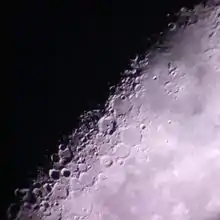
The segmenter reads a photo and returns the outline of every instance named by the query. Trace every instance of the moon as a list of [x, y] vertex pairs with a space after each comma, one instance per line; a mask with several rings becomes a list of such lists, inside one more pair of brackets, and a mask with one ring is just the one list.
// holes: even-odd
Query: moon
[[[20, 198], [21, 204], [11, 204], [7, 212], [8, 219], [25, 220], [29, 219], [38, 220], [151, 220], [220, 220], [220, 214], [220, 70], [220, 6], [216, 4], [210, 4], [206, 6], [197, 5], [193, 10], [182, 9], [179, 13], [179, 20], [174, 24], [169, 24], [163, 38], [163, 42], [158, 43], [143, 56], [138, 56], [131, 60], [131, 68], [124, 71], [122, 81], [106, 102], [106, 107], [104, 111], [98, 110], [91, 111], [81, 116], [85, 120], [69, 137], [69, 145], [59, 145], [51, 158], [54, 164], [45, 178], [37, 177], [29, 189], [15, 189], [15, 195]], [[91, 116], [99, 112], [100, 118], [95, 122]]]

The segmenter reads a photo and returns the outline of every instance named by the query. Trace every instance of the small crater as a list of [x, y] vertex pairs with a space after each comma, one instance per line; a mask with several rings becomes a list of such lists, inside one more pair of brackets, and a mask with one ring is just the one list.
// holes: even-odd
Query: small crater
[[72, 158], [72, 153], [69, 148], [65, 148], [64, 150], [59, 150], [59, 157], [64, 161], [67, 163], [68, 161], [69, 163]]
[[49, 183], [45, 183], [43, 186], [44, 191], [48, 192], [48, 193], [52, 191], [52, 188]]
[[68, 190], [65, 184], [60, 183], [56, 183], [53, 188], [52, 193], [52, 198], [56, 200], [63, 199], [65, 199], [68, 195]]
[[40, 206], [38, 212], [39, 210], [39, 212], [44, 214], [45, 211], [46, 213], [46, 208], [44, 206]]
[[87, 171], [89, 172], [83, 173], [81, 173], [79, 177], [79, 180], [84, 187], [88, 187], [93, 185], [95, 181], [95, 177], [93, 173], [94, 172]]
[[145, 124], [141, 124], [140, 127], [141, 130], [143, 130], [147, 127], [146, 126]]
[[126, 163], [125, 162], [122, 158], [118, 158], [117, 160], [117, 164], [121, 166], [122, 166]]
[[114, 118], [110, 116], [106, 117], [104, 117], [100, 119], [98, 123], [99, 131], [104, 134], [111, 134], [109, 135], [113, 134], [114, 130], [115, 132], [116, 126], [116, 122]]
[[61, 171], [61, 175], [65, 177], [70, 177], [71, 173], [69, 169], [65, 168], [64, 167]]
[[42, 206], [46, 209], [50, 207], [50, 204], [46, 201], [42, 201], [40, 204], [40, 206]]
[[[40, 209], [41, 212], [43, 212], [43, 216], [48, 216], [46, 217], [51, 216], [51, 214], [52, 214], [50, 209], [45, 209], [45, 207], [41, 206]], [[53, 215], [52, 218], [53, 220]], [[49, 219], [51, 219], [50, 217]], [[58, 220], [60, 220], [59, 218]]]
[[59, 150], [63, 151], [67, 149], [67, 146], [63, 144], [60, 144], [58, 147]]
[[35, 188], [41, 188], [42, 184], [39, 182], [33, 182], [32, 187]]
[[51, 157], [51, 161], [55, 163], [59, 162], [60, 158], [59, 158], [58, 154], [53, 154]]
[[32, 191], [32, 192], [36, 197], [37, 195], [37, 197], [42, 195], [41, 189], [39, 188], [34, 188]]
[[132, 106], [129, 100], [130, 99], [123, 99], [120, 97], [118, 97], [114, 99], [113, 102], [113, 106], [114, 112], [116, 116], [116, 117], [124, 115], [128, 113], [129, 113], [130, 109], [131, 111]]
[[29, 191], [30, 190], [26, 188], [22, 189], [17, 188], [14, 192], [14, 195], [20, 199], [22, 199]]
[[113, 155], [117, 158], [125, 158], [129, 156], [131, 151], [130, 152], [130, 147], [129, 147], [126, 145], [122, 143], [121, 143], [117, 145], [116, 145], [113, 151]]
[[176, 24], [171, 22], [168, 24], [168, 27], [171, 32], [172, 31], [176, 30]]
[[110, 167], [113, 163], [113, 161], [111, 157], [107, 155], [104, 155], [100, 157], [100, 164], [104, 167]]
[[50, 169], [49, 172], [49, 177], [54, 180], [58, 180], [60, 177], [60, 171], [55, 169]]
[[168, 72], [171, 77], [172, 77], [176, 76], [177, 72], [177, 67], [175, 66], [170, 62], [168, 64]]
[[99, 173], [97, 177], [97, 180], [98, 182], [103, 181], [107, 179], [108, 179], [107, 175], [106, 175], [103, 173]]

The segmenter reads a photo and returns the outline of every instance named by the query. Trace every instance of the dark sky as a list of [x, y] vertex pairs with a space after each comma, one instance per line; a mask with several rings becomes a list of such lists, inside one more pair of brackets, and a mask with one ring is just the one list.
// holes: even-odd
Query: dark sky
[[15, 61], [14, 59], [16, 88], [15, 95], [15, 120], [12, 124], [15, 131], [14, 143], [8, 141], [8, 145], [5, 150], [11, 156], [2, 160], [4, 175], [7, 175], [7, 179], [4, 183], [9, 194], [4, 198], [6, 205], [11, 201], [13, 189], [17, 186], [25, 186], [28, 177], [35, 175], [37, 165], [46, 166], [46, 155], [55, 151], [58, 139], [64, 134], [68, 134], [76, 124], [76, 120], [80, 113], [85, 110], [96, 108], [98, 104], [103, 104], [108, 95], [108, 82], [114, 84], [119, 81], [120, 73], [127, 67], [129, 59], [137, 53], [143, 52], [149, 44], [147, 40], [149, 36], [157, 35], [166, 26], [168, 21], [166, 17], [167, 12], [175, 12], [181, 5], [191, 6], [196, 2], [164, 1], [97, 1], [64, 1], [57, 3], [46, 3], [40, 0], [36, 1], [18, 2], [14, 6], [16, 10], [13, 27], [13, 36], [15, 43]]

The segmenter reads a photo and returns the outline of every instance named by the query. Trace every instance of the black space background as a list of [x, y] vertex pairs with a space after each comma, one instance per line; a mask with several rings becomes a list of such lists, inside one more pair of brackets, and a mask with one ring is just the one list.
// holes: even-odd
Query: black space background
[[15, 70], [16, 89], [14, 98], [16, 103], [14, 114], [16, 119], [12, 122], [12, 127], [15, 137], [10, 136], [7, 145], [4, 150], [9, 157], [3, 156], [1, 162], [4, 192], [1, 196], [4, 205], [0, 208], [4, 212], [9, 203], [13, 201], [13, 188], [28, 186], [28, 178], [36, 175], [37, 165], [46, 166], [48, 155], [56, 150], [58, 140], [62, 134], [68, 134], [76, 124], [76, 120], [80, 113], [85, 110], [96, 108], [98, 104], [103, 104], [108, 95], [108, 82], [115, 85], [119, 80], [119, 74], [127, 67], [129, 59], [134, 57], [136, 53], [144, 52], [145, 48], [155, 41], [147, 42], [147, 37], [156, 35], [165, 28], [168, 21], [166, 17], [166, 12], [174, 12], [182, 6], [192, 6], [196, 0], [186, 2], [174, 0], [164, 1], [101, 1], [55, 1], [51, 3], [42, 0], [38, 1], [23, 1], [16, 3], [15, 8], [13, 31], [13, 36], [15, 43], [15, 58], [14, 62]]

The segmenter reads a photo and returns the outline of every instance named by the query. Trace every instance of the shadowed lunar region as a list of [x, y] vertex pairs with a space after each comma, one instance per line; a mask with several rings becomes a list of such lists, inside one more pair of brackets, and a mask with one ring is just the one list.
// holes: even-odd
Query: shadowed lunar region
[[[54, 165], [48, 172], [48, 177], [42, 178], [37, 178], [29, 189], [15, 189], [15, 195], [21, 197], [22, 204], [18, 208], [16, 203], [10, 206], [7, 213], [9, 219], [26, 220], [122, 220], [220, 220], [220, 66], [220, 7], [216, 5], [202, 6], [198, 5], [192, 10], [181, 9], [177, 23], [170, 25], [163, 38], [163, 43], [157, 45], [146, 52], [144, 58], [138, 56], [131, 61], [131, 69], [124, 72], [122, 81], [116, 88], [115, 92], [106, 102], [105, 114], [98, 110], [86, 113], [82, 117], [86, 121], [69, 136], [69, 144], [59, 146], [56, 153], [51, 157]], [[92, 114], [99, 115], [99, 121], [89, 120]]]

